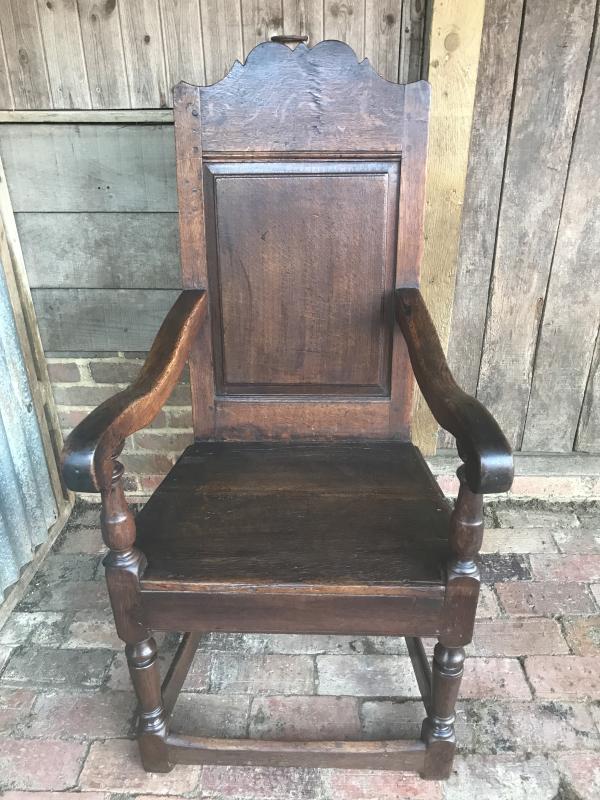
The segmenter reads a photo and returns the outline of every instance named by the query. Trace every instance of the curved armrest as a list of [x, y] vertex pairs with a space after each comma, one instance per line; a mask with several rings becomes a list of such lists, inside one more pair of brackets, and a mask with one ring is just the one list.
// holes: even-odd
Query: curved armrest
[[139, 375], [131, 385], [94, 409], [67, 437], [62, 454], [62, 473], [67, 486], [75, 492], [98, 492], [111, 486], [113, 467], [113, 457], [118, 455], [127, 437], [152, 422], [176, 385], [189, 355], [191, 345], [206, 314], [206, 298], [203, 290], [185, 290], [179, 297], [164, 320]]
[[511, 448], [496, 421], [480, 402], [459, 388], [450, 371], [436, 331], [419, 289], [413, 288], [401, 288], [396, 291], [396, 316], [406, 341], [413, 370], [420, 389], [431, 411], [439, 424], [456, 438], [459, 455], [465, 463], [465, 477], [471, 491], [477, 493], [490, 493], [507, 491], [512, 484], [514, 470]]

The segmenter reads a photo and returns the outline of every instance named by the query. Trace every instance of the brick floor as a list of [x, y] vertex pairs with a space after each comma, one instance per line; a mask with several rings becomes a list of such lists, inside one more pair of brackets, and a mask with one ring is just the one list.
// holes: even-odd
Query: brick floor
[[[3, 800], [67, 800], [77, 794], [82, 800], [193, 800], [470, 800], [600, 800], [600, 512], [593, 507], [498, 504], [490, 509], [483, 550], [481, 603], [457, 710], [458, 755], [452, 777], [445, 783], [425, 782], [412, 774], [376, 771], [178, 766], [169, 775], [148, 775], [141, 769], [132, 737], [135, 707], [121, 645], [115, 635], [107, 595], [98, 567], [102, 546], [97, 529], [97, 510], [79, 507], [27, 594], [0, 632], [0, 792]], [[397, 637], [215, 634], [204, 636], [174, 714], [174, 727], [181, 732], [215, 736], [278, 738], [386, 738], [419, 736], [423, 712], [403, 639]], [[176, 645], [176, 636], [158, 635], [163, 674]]]

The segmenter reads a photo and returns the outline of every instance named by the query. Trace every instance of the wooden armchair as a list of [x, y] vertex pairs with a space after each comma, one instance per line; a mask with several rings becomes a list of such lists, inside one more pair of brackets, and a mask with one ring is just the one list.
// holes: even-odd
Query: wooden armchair
[[[358, 767], [416, 770], [429, 779], [448, 776], [455, 748], [454, 708], [463, 669], [464, 645], [471, 640], [479, 589], [476, 557], [482, 538], [482, 493], [506, 491], [512, 483], [512, 456], [505, 438], [489, 412], [455, 385], [419, 289], [429, 84], [394, 85], [380, 78], [344, 44], [326, 41], [311, 49], [272, 42], [259, 46], [218, 84], [206, 88], [180, 84], [174, 90], [183, 290], [161, 328], [141, 373], [132, 386], [96, 408], [68, 437], [63, 456], [63, 475], [71, 490], [101, 493], [106, 576], [118, 634], [123, 641], [140, 706], [139, 743], [145, 769], [165, 772], [177, 763], [200, 763]], [[416, 741], [292, 741], [234, 740], [181, 736], [169, 730], [170, 716], [202, 633], [207, 631], [404, 635], [426, 709], [421, 738]], [[126, 437], [153, 421], [189, 359], [195, 438], [136, 518], [126, 504], [118, 459]], [[438, 422], [456, 437], [461, 458], [459, 496], [453, 513], [410, 437], [413, 375]], [[161, 688], [153, 630], [185, 632]], [[431, 667], [419, 637], [438, 638]]]

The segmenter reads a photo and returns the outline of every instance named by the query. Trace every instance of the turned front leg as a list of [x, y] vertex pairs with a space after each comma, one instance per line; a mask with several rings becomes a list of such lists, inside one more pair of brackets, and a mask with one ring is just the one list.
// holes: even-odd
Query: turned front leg
[[431, 779], [444, 779], [450, 775], [456, 745], [455, 728], [455, 706], [461, 682], [465, 655], [462, 647], [451, 648], [438, 643], [434, 650], [432, 673], [432, 688], [428, 715], [423, 724], [422, 738], [427, 745], [427, 750], [423, 777]]
[[140, 709], [138, 732], [138, 742], [143, 765], [147, 771], [166, 772], [170, 770], [166, 741], [166, 715], [164, 711], [161, 690], [156, 645], [143, 619], [139, 578], [145, 566], [145, 557], [134, 545], [136, 534], [134, 517], [126, 501], [121, 480], [123, 467], [116, 461], [112, 483], [108, 491], [102, 493], [102, 508], [101, 523], [103, 538], [110, 550], [104, 560], [108, 589], [118, 635], [126, 644], [125, 650], [131, 678], [139, 701]]

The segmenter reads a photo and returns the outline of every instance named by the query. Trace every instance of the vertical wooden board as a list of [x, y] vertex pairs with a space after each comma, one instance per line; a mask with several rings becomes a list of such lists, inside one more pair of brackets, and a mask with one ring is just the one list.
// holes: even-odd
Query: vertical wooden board
[[428, 0], [402, 0], [402, 15], [400, 35], [399, 70], [398, 79], [400, 83], [405, 83], [417, 81], [421, 78], [423, 58], [425, 31], [426, 9]]
[[577, 434], [575, 449], [579, 451], [600, 452], [600, 330], [596, 336], [596, 340], [589, 373]]
[[324, 38], [323, 17], [323, 0], [283, 0], [284, 33], [288, 34], [309, 35], [308, 45], [313, 46]]
[[52, 108], [45, 58], [37, 14], [36, 0], [0, 0], [0, 24], [8, 65], [9, 76], [13, 93], [15, 108], [24, 109]]
[[365, 24], [365, 55], [379, 75], [391, 81], [398, 81], [398, 75], [400, 44], [400, 38], [402, 22], [402, 0], [368, 0], [366, 5]]
[[243, 50], [245, 57], [257, 44], [269, 40], [272, 35], [283, 34], [283, 15], [282, 0], [240, 0], [242, 19]]
[[[448, 342], [462, 212], [483, 19], [483, 4], [478, 0], [433, 0], [429, 58], [429, 79], [432, 91], [426, 184], [425, 237], [421, 279], [422, 292], [445, 349]], [[412, 433], [413, 440], [426, 454], [435, 451], [437, 425], [421, 396], [417, 394]]]
[[78, 0], [78, 4], [83, 45], [92, 105], [93, 109], [113, 109], [129, 107], [129, 93], [122, 42], [119, 14], [115, 0]]
[[242, 61], [244, 56], [242, 41], [242, 29], [241, 12], [239, 0], [200, 0], [201, 6], [203, 43], [205, 58], [206, 82], [210, 84], [217, 82], [227, 74], [236, 60]]
[[38, 0], [38, 11], [47, 65], [53, 104], [54, 108], [91, 108], [91, 102], [82, 42], [77, 4], [76, 0]]
[[[470, 394], [476, 393], [484, 334], [489, 287], [493, 259], [514, 79], [522, 14], [523, 0], [488, 0], [485, 13], [463, 210], [451, 330], [448, 353], [449, 364], [459, 385]], [[450, 447], [453, 439], [442, 431], [440, 439], [440, 446]]]
[[7, 57], [3, 39], [1, 25], [0, 27], [0, 108], [3, 110], [12, 110], [14, 107], [14, 101], [10, 81]]
[[364, 56], [365, 22], [365, 0], [347, 0], [347, 2], [339, 2], [335, 0], [325, 0], [324, 9], [324, 31], [325, 39], [337, 39], [349, 44], [354, 50], [360, 61]]
[[3, 125], [0, 149], [10, 187], [14, 211], [48, 212], [65, 211], [177, 211], [173, 126], [133, 125], [20, 125]]
[[119, 3], [120, 16], [127, 74], [132, 108], [148, 108], [167, 107], [172, 105], [170, 93], [167, 86], [158, 0], [128, 0], [124, 3]]
[[496, 416], [509, 441], [517, 448], [521, 446], [530, 388], [534, 356], [560, 214], [574, 130], [590, 46], [595, 0], [570, 0], [552, 5], [542, 0], [527, 0], [524, 19], [517, 80], [498, 227], [496, 247], [478, 391], [478, 396]]
[[597, 149], [600, 138], [600, 57], [597, 36], [588, 72], [572, 152], [537, 352], [522, 449], [528, 451], [570, 451], [573, 447], [600, 318], [600, 156]]
[[[198, 0], [160, 0], [160, 4], [167, 75], [167, 84], [170, 92], [178, 82], [183, 81], [196, 85], [203, 85], [205, 81], [204, 59], [200, 13], [200, 8]], [[172, 105], [171, 98], [169, 93], [169, 105]]]

